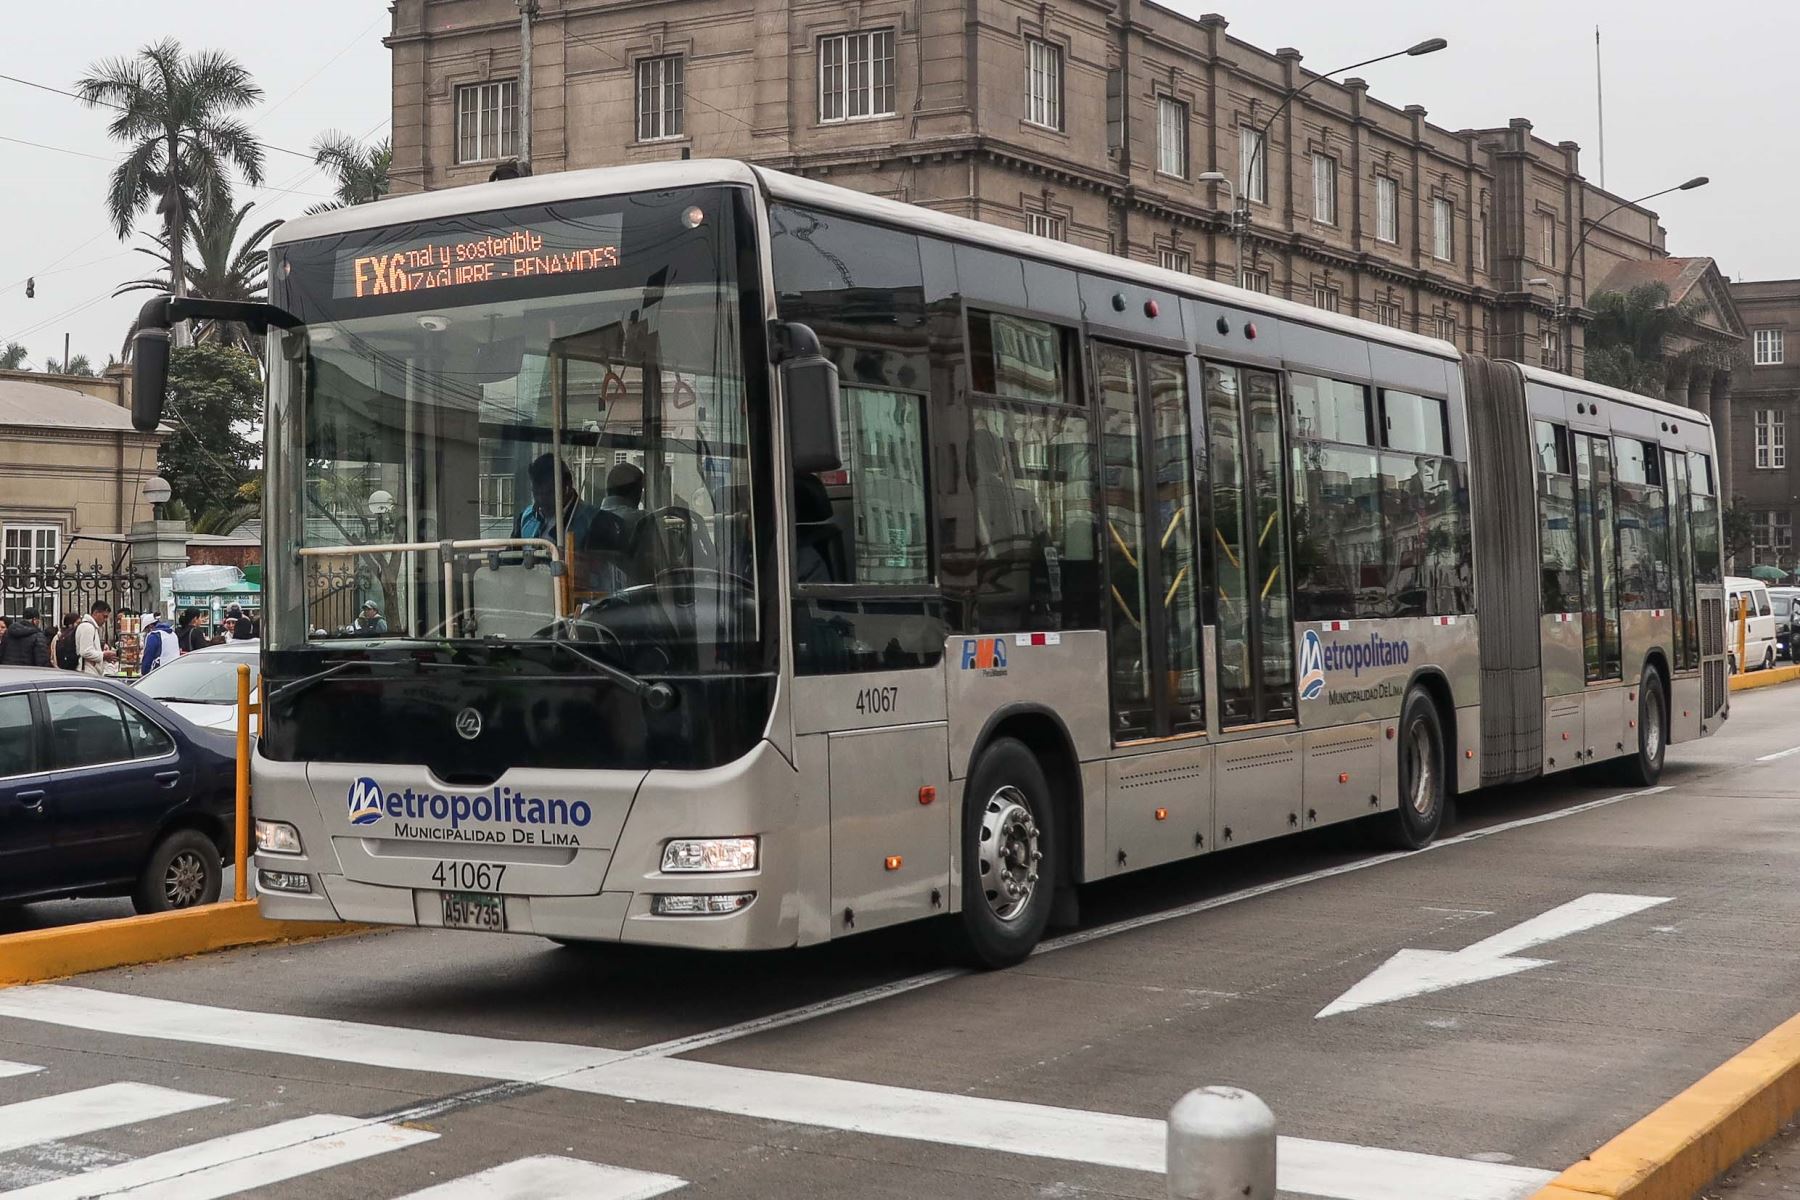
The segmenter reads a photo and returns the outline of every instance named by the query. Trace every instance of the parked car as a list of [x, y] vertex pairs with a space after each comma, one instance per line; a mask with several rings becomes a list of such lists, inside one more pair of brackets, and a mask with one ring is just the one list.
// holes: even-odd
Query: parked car
[[232, 853], [235, 785], [233, 737], [185, 723], [157, 701], [116, 680], [47, 669], [0, 667], [0, 905], [64, 897], [129, 895], [141, 914], [209, 904], [220, 897], [223, 865]]
[[[1727, 576], [1725, 580], [1726, 595], [1725, 616], [1725, 639], [1730, 670], [1734, 675], [1741, 670], [1767, 669], [1774, 666], [1777, 652], [1776, 622], [1767, 585], [1760, 581], [1748, 578]], [[1745, 646], [1741, 661], [1738, 648], [1740, 629], [1740, 603]]]
[[1769, 594], [1776, 622], [1777, 656], [1791, 661], [1799, 661], [1794, 641], [1794, 623], [1800, 615], [1800, 588], [1786, 587], [1770, 587]]
[[249, 665], [253, 693], [259, 679], [259, 641], [247, 640], [201, 649], [178, 657], [136, 680], [134, 685], [140, 693], [154, 697], [190, 723], [235, 733], [237, 725], [237, 667]]

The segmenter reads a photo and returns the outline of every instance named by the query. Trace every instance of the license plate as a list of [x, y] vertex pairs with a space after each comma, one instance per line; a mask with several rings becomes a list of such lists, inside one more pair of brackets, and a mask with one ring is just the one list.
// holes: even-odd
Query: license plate
[[441, 894], [443, 927], [486, 931], [501, 932], [505, 931], [505, 913], [502, 898], [498, 895], [453, 892]]

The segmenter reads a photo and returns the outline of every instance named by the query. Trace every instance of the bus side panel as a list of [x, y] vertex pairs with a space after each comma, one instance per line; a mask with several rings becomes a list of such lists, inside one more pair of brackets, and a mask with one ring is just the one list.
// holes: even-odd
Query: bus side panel
[[1059, 633], [1021, 633], [951, 637], [946, 641], [945, 670], [950, 736], [950, 774], [956, 780], [967, 776], [980, 737], [1000, 710], [1018, 705], [1049, 710], [1059, 717], [1073, 742], [1076, 759], [1085, 762], [1107, 756], [1111, 750], [1106, 634], [1096, 631], [1067, 631]]
[[1112, 758], [1106, 764], [1106, 831], [1108, 858], [1115, 872], [1139, 869], [1202, 853], [1211, 847], [1214, 815], [1213, 747], [1204, 745]]
[[1305, 734], [1304, 794], [1307, 808], [1303, 825], [1310, 827], [1368, 815], [1381, 807], [1382, 785], [1381, 762], [1387, 742], [1382, 731], [1394, 724], [1391, 719], [1311, 730]]
[[947, 911], [954, 805], [948, 802], [947, 735], [943, 724], [829, 734], [831, 791], [831, 908], [837, 933], [859, 932]]
[[1216, 834], [1212, 845], [1222, 849], [1275, 837], [1302, 827], [1302, 734], [1293, 732], [1261, 735], [1219, 746], [1215, 762]]
[[1585, 697], [1580, 694], [1548, 697], [1544, 702], [1545, 756], [1543, 770], [1545, 774], [1572, 768], [1581, 764], [1579, 754], [1586, 745], [1585, 730]]
[[[1616, 757], [1624, 753], [1628, 732], [1632, 749], [1636, 751], [1636, 729], [1626, 725], [1626, 695], [1636, 696], [1636, 682], [1628, 688], [1622, 684], [1590, 689], [1585, 696], [1584, 733], [1587, 761], [1594, 762]], [[1636, 705], [1632, 702], [1630, 720], [1635, 721]]]
[[1690, 673], [1674, 678], [1671, 683], [1668, 723], [1670, 743], [1696, 740], [1702, 736], [1703, 681], [1700, 674]]
[[1555, 697], [1581, 694], [1585, 685], [1584, 650], [1584, 616], [1579, 612], [1560, 614], [1544, 614], [1539, 621], [1544, 696]]

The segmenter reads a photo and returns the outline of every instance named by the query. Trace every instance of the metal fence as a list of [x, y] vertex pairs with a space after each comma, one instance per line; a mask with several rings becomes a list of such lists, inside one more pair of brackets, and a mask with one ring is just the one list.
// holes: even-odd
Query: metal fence
[[114, 612], [141, 612], [155, 602], [151, 580], [122, 558], [109, 565], [96, 559], [84, 565], [77, 560], [46, 567], [27, 567], [9, 563], [0, 568], [0, 614], [12, 618], [27, 608], [38, 609], [47, 632], [54, 632], [64, 613], [87, 613], [96, 601], [105, 600]]

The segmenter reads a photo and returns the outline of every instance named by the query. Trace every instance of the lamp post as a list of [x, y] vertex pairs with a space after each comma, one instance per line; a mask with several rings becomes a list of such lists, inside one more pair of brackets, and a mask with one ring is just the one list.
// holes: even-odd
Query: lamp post
[[1296, 98], [1322, 79], [1401, 56], [1420, 56], [1443, 50], [1448, 44], [1443, 37], [1433, 37], [1409, 47], [1355, 63], [1315, 76], [1297, 88], [1289, 89], [1257, 133], [1250, 160], [1244, 167], [1244, 189], [1234, 215], [1233, 222], [1239, 268], [1238, 285], [1242, 285], [1243, 244], [1250, 222], [1250, 189], [1259, 156], [1266, 160], [1264, 149], [1271, 126]]
[[1233, 236], [1236, 247], [1236, 260], [1233, 279], [1235, 285], [1241, 287], [1243, 283], [1242, 241], [1240, 235], [1237, 191], [1234, 183], [1225, 173], [1214, 170], [1201, 173], [1196, 176], [1196, 182], [1211, 184], [1223, 183], [1227, 189], [1230, 215], [1228, 229]]
[[[1612, 215], [1626, 207], [1634, 206], [1673, 192], [1692, 190], [1709, 184], [1709, 176], [1696, 176], [1684, 182], [1652, 193], [1634, 200], [1621, 201], [1594, 220], [1580, 219], [1581, 228], [1578, 239], [1572, 244], [1563, 268], [1561, 297], [1558, 305], [1562, 347], [1562, 369], [1565, 374], [1573, 375], [1572, 318], [1572, 272], [1576, 256], [1584, 245], [1590, 233]], [[1529, 280], [1528, 285], [1538, 281]]]

